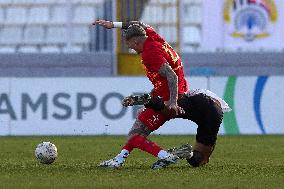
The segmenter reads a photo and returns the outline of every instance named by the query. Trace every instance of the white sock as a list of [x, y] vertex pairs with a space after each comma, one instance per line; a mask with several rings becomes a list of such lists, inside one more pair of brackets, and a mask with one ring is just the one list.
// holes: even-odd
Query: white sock
[[128, 156], [129, 155], [129, 151], [125, 149], [121, 149], [123, 150], [115, 157], [117, 161], [120, 161], [118, 162], [123, 163]]
[[164, 159], [169, 156], [169, 153], [168, 152], [164, 150], [160, 150], [160, 152], [158, 154], [158, 158], [160, 159]]

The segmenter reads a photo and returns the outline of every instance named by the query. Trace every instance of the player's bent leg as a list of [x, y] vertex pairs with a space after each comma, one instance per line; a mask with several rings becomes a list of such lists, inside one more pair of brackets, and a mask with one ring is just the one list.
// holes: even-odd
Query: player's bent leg
[[188, 159], [187, 158], [188, 163], [194, 167], [197, 167], [208, 163], [215, 146], [220, 125], [222, 121], [223, 115], [223, 113], [220, 105], [210, 98], [206, 96], [200, 96], [199, 100], [204, 102], [203, 103], [204, 113], [202, 117], [198, 118], [196, 122], [198, 125], [197, 131], [196, 140], [197, 141], [193, 148], [193, 157]]
[[[152, 132], [146, 128], [143, 124], [142, 122], [137, 119], [133, 125], [128, 134], [128, 140], [126, 144], [123, 147], [121, 151], [117, 156], [112, 159], [104, 161], [99, 165], [102, 167], [117, 168], [122, 166], [126, 159], [129, 155], [131, 151], [135, 148], [138, 148], [141, 144], [142, 146], [143, 141], [145, 141], [145, 137], [146, 137]], [[160, 148], [157, 149], [155, 148], [152, 153], [156, 153], [155, 154], [159, 152]]]
[[197, 167], [208, 163], [211, 155], [214, 150], [217, 138], [217, 135], [219, 128], [220, 123], [219, 122], [215, 124], [199, 124], [197, 130], [196, 141], [197, 141], [193, 148], [193, 157], [189, 159], [187, 159], [188, 163], [194, 167]]
[[129, 137], [127, 142], [122, 149], [121, 153], [114, 158], [110, 160], [105, 161], [101, 163], [101, 166], [108, 167], [120, 167], [124, 162], [126, 158], [133, 149], [137, 148], [149, 153], [159, 158], [159, 161], [153, 164], [152, 168], [155, 169], [163, 168], [169, 165], [177, 162], [178, 157], [174, 155], [169, 153], [163, 149], [153, 142], [147, 139], [147, 136], [153, 131], [159, 128], [164, 122], [168, 120], [168, 118], [159, 113], [158, 113], [153, 110], [147, 108], [140, 112], [132, 128], [129, 133]]
[[125, 149], [129, 151], [129, 153], [135, 148], [137, 148], [147, 152], [155, 156], [157, 156], [157, 154], [161, 149], [159, 146], [152, 142], [147, 139], [147, 136], [153, 131], [144, 125], [140, 119], [136, 119], [136, 120], [128, 134], [128, 140], [123, 149]]
[[191, 166], [196, 167], [207, 164], [209, 161], [209, 159], [214, 149], [214, 146], [208, 146], [198, 142], [194, 145], [193, 150], [193, 156], [191, 158], [187, 158], [187, 159], [188, 162]]
[[128, 140], [126, 144], [123, 147], [120, 153], [115, 157], [109, 160], [104, 161], [99, 164], [99, 166], [103, 167], [116, 168], [121, 167], [132, 150], [142, 141], [143, 141], [143, 137], [147, 137], [151, 132], [151, 131], [144, 127], [143, 123], [141, 123], [137, 118], [135, 122], [133, 125], [128, 134]]
[[[144, 145], [142, 141], [141, 143], [142, 145], [138, 148], [152, 154], [153, 155], [159, 158], [159, 160], [152, 165], [152, 169], [159, 169], [164, 168], [168, 166], [177, 162], [178, 158], [177, 156], [170, 153], [166, 151], [159, 147], [159, 153], [158, 150], [158, 145], [152, 142], [147, 139], [147, 140]], [[168, 120], [171, 118], [165, 115], [148, 108], [146, 108], [139, 114], [138, 118], [143, 125], [146, 129], [146, 131], [148, 130], [152, 131], [156, 130], [161, 126]], [[154, 154], [150, 152], [156, 148], [157, 150]]]

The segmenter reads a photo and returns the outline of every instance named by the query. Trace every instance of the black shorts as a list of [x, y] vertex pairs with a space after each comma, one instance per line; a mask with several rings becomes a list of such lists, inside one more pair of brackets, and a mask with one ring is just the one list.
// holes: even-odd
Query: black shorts
[[179, 118], [188, 119], [194, 122], [198, 125], [196, 139], [196, 141], [205, 145], [210, 146], [214, 146], [216, 142], [219, 129], [222, 122], [223, 117], [223, 113], [220, 104], [214, 99], [204, 94], [198, 94], [193, 96], [182, 95], [178, 100], [178, 105], [185, 110], [185, 114], [178, 116]]

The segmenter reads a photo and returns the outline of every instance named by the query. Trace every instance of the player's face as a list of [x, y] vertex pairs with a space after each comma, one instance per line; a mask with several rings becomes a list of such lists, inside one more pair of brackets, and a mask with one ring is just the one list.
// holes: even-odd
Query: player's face
[[126, 40], [126, 45], [127, 43], [128, 48], [135, 50], [137, 53], [141, 53], [142, 51], [141, 46], [139, 42], [136, 38], [132, 38], [128, 40]]

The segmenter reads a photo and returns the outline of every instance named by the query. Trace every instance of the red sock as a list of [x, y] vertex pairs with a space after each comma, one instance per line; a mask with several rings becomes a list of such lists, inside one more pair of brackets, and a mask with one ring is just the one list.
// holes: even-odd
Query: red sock
[[135, 148], [137, 148], [144, 151], [149, 153], [155, 156], [157, 156], [161, 149], [162, 150], [158, 145], [153, 142], [149, 141], [145, 136], [139, 135], [135, 135], [130, 138], [123, 148], [124, 149], [128, 150], [130, 152]]

